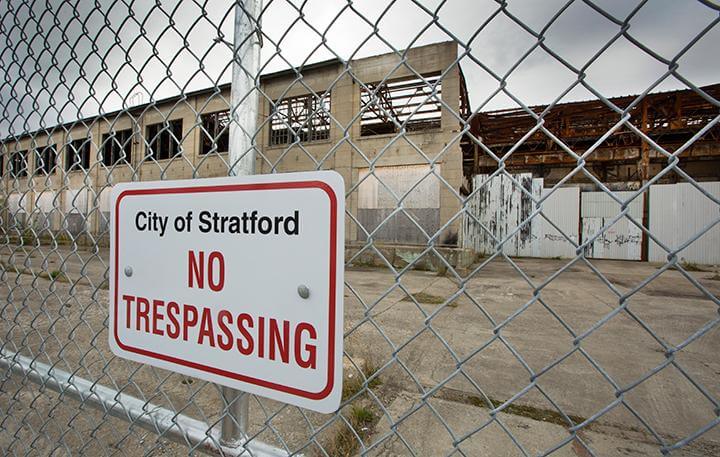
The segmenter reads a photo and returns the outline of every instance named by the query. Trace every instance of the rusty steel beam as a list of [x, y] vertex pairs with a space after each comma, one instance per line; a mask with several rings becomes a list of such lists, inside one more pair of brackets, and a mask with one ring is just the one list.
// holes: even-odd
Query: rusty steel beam
[[[680, 90], [647, 95], [629, 110], [631, 117], [629, 122], [665, 149], [671, 152], [677, 149], [702, 129], [718, 115], [718, 108], [691, 90]], [[538, 116], [542, 116], [544, 128], [551, 132], [562, 142], [579, 154], [593, 145], [595, 141], [618, 122], [620, 115], [599, 100], [559, 104], [553, 107], [537, 106], [529, 108]], [[494, 165], [494, 160], [480, 150], [480, 158], [475, 158], [477, 147], [472, 138], [478, 139], [497, 155], [503, 155], [527, 134], [537, 123], [537, 119], [522, 109], [506, 109], [476, 114], [469, 119], [471, 126], [470, 135], [463, 140], [464, 162], [474, 170]], [[600, 148], [586, 158], [586, 162], [634, 162], [642, 180], [650, 179], [650, 163], [666, 159], [627, 126], [622, 126], [613, 133]], [[542, 131], [538, 131], [525, 140], [506, 161], [506, 166], [553, 165], [571, 165], [577, 161], [567, 154]], [[720, 125], [711, 129], [690, 148], [681, 155], [682, 159], [716, 159], [720, 154]], [[636, 95], [609, 99], [616, 106], [624, 110], [638, 100]], [[720, 98], [720, 83], [701, 88], [713, 97]]]

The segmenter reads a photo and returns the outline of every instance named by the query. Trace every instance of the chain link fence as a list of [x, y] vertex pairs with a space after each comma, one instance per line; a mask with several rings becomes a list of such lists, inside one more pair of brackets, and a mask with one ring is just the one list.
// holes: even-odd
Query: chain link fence
[[[716, 52], [720, 7], [714, 1], [652, 1], [472, 2], [456, 1], [324, 2], [277, 0], [231, 2], [190, 0], [151, 1], [11, 1], [0, 7], [2, 179], [0, 241], [0, 446], [6, 455], [367, 455], [718, 455], [720, 451], [720, 299], [720, 237], [720, 108]], [[113, 357], [107, 344], [109, 190], [117, 182], [216, 177], [248, 172], [271, 173], [324, 169], [338, 170], [347, 185], [343, 401], [337, 413], [325, 415], [254, 396], [236, 398], [214, 384]], [[226, 438], [244, 430], [238, 442]]]

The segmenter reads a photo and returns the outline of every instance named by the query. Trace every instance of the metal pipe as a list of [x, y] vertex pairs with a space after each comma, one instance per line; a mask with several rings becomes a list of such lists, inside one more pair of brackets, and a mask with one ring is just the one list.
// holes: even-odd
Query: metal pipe
[[223, 402], [228, 405], [221, 422], [221, 433], [220, 438], [223, 445], [234, 447], [240, 446], [246, 440], [249, 420], [249, 396], [247, 393], [227, 387], [222, 387]]
[[[262, 8], [262, 0], [242, 0], [235, 8], [232, 79], [231, 88], [231, 120], [229, 132], [229, 145], [230, 175], [254, 175], [256, 158], [255, 137], [258, 122], [259, 93], [257, 87], [260, 83], [259, 73], [260, 51], [259, 19]], [[246, 440], [249, 422], [249, 394], [227, 387], [222, 387], [223, 402], [227, 406], [221, 423], [221, 441], [223, 445], [238, 446]]]
[[85, 406], [89, 406], [99, 410], [106, 414], [123, 420], [182, 445], [188, 445], [198, 451], [211, 455], [220, 455], [237, 457], [256, 456], [276, 457], [289, 455], [285, 451], [255, 440], [242, 447], [224, 445], [219, 432], [206, 423], [104, 386], [35, 360], [7, 350], [0, 350], [0, 367], [16, 375], [21, 376], [39, 385], [79, 401]]
[[258, 87], [260, 83], [259, 67], [260, 61], [260, 41], [259, 18], [262, 7], [262, 0], [242, 0], [235, 8], [233, 59], [231, 91], [231, 121], [229, 131], [229, 156], [231, 167], [229, 175], [252, 175], [255, 171], [255, 161], [256, 157], [255, 136], [258, 123], [259, 95]]

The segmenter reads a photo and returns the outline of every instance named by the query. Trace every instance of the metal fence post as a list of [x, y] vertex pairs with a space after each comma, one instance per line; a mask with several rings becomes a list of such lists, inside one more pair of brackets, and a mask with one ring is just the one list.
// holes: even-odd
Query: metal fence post
[[[259, 95], [256, 88], [259, 83], [260, 40], [258, 20], [262, 6], [262, 0], [243, 0], [235, 6], [233, 59], [231, 93], [231, 120], [229, 131], [229, 145], [230, 175], [252, 175], [255, 171], [255, 146], [254, 138], [257, 126], [258, 106]], [[228, 409], [222, 420], [221, 431], [221, 442], [226, 445], [237, 446], [246, 438], [249, 419], [249, 394], [227, 387], [222, 387], [223, 400], [228, 404]]]

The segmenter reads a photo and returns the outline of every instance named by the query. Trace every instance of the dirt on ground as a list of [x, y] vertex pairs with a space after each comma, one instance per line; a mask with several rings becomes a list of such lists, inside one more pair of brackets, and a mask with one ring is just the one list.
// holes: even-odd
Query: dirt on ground
[[[251, 398], [250, 438], [288, 451], [312, 455], [439, 455], [458, 449], [466, 455], [508, 455], [541, 454], [556, 449], [559, 455], [660, 455], [660, 449], [693, 437], [689, 445], [672, 455], [720, 455], [720, 429], [718, 423], [720, 388], [720, 330], [717, 323], [720, 285], [713, 270], [685, 272], [640, 262], [497, 258], [461, 272], [408, 271], [401, 275], [386, 268], [350, 268], [346, 270], [344, 404], [339, 415], [318, 414], [258, 397]], [[217, 427], [222, 411], [219, 388], [211, 383], [116, 358], [110, 353], [107, 341], [107, 254], [64, 248], [4, 247], [0, 253], [0, 330], [3, 354], [16, 353]], [[8, 455], [182, 455], [191, 449], [35, 383], [26, 377], [4, 370], [0, 383], [0, 448]]]

